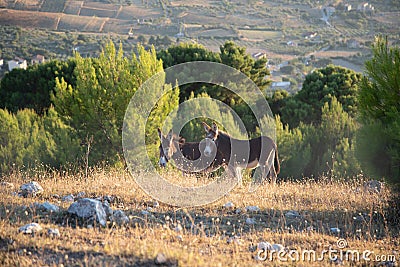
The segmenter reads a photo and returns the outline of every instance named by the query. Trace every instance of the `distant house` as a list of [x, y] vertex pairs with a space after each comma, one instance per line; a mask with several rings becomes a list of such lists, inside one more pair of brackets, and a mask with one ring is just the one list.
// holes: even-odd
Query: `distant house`
[[254, 53], [253, 52], [252, 57], [257, 60], [265, 58], [267, 58], [267, 54], [264, 52], [256, 52], [258, 53]]
[[307, 32], [303, 34], [304, 39], [311, 39], [317, 36], [319, 34], [316, 32]]
[[31, 63], [32, 65], [37, 64], [41, 64], [45, 62], [45, 57], [43, 55], [39, 55], [39, 54], [37, 55], [33, 57], [32, 56]]
[[352, 5], [347, 3], [344, 5], [344, 11], [349, 12], [352, 10]]
[[285, 44], [287, 44], [287, 46], [298, 46], [296, 45], [298, 44], [293, 41], [289, 41]]
[[365, 11], [372, 11], [370, 12], [374, 11], [375, 7], [374, 9], [374, 6], [373, 6], [367, 2], [360, 4], [357, 6], [357, 10], [360, 11], [364, 12]]
[[291, 86], [291, 82], [289, 81], [283, 81], [279, 82], [272, 82], [271, 87], [272, 90], [286, 90], [286, 91], [290, 90]]
[[27, 69], [27, 61], [24, 59], [22, 59], [17, 57], [13, 60], [11, 60], [6, 63], [8, 63], [8, 67], [9, 71], [11, 71], [15, 68]]

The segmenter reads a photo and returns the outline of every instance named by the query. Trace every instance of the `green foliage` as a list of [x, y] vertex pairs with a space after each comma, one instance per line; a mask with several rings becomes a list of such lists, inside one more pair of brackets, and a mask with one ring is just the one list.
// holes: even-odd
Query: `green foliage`
[[221, 63], [225, 64], [234, 68], [240, 71], [250, 78], [262, 91], [268, 86], [269, 82], [265, 78], [266, 75], [269, 75], [269, 71], [266, 67], [267, 59], [263, 58], [258, 60], [254, 60], [246, 51], [245, 47], [241, 47], [237, 45], [232, 41], [227, 41], [220, 48], [220, 53]]
[[[241, 132], [239, 127], [235, 121], [233, 114], [231, 113], [215, 100], [212, 100], [205, 92], [195, 97], [193, 93], [192, 94], [188, 101], [181, 105], [176, 122], [178, 124], [187, 121], [185, 118], [195, 118], [187, 122], [182, 129], [180, 134], [188, 141], [198, 141], [204, 139], [204, 132], [202, 124], [202, 120], [210, 124], [215, 121], [220, 125], [221, 129], [225, 129], [230, 135], [236, 138], [243, 139], [247, 138], [245, 133]], [[179, 125], [173, 125], [178, 129]], [[208, 119], [213, 117], [213, 120]]]
[[[400, 85], [400, 51], [399, 47], [389, 47], [387, 40], [380, 37], [376, 39], [373, 48], [373, 58], [365, 63], [366, 76], [360, 84], [359, 103], [359, 111], [361, 120], [363, 126], [359, 133], [358, 152], [363, 168], [378, 177], [383, 176], [396, 183], [400, 183]], [[372, 139], [376, 142], [373, 145]]]
[[319, 124], [321, 121], [321, 111], [325, 104], [330, 101], [331, 97], [335, 97], [340, 103], [342, 105], [345, 112], [349, 113], [350, 116], [354, 117], [356, 113], [358, 84], [361, 80], [361, 74], [355, 72], [351, 70], [337, 66], [329, 65], [328, 67], [314, 71], [306, 76], [302, 89], [292, 98], [288, 99], [281, 111], [282, 120], [287, 123], [292, 127], [296, 127], [300, 122]]
[[337, 99], [334, 96], [329, 104], [327, 101], [321, 111], [321, 124], [315, 125], [301, 123], [297, 128], [291, 129], [286, 125], [284, 127], [278, 116], [277, 123], [277, 139], [278, 146], [282, 160], [282, 175], [292, 177], [297, 177], [302, 174], [307, 177], [316, 176], [323, 174], [329, 174], [333, 176], [347, 177], [351, 177], [357, 174], [361, 170], [354, 154], [354, 138], [357, 126], [353, 118], [346, 113]]
[[[246, 75], [261, 89], [265, 89], [269, 82], [264, 77], [270, 73], [266, 67], [267, 59], [254, 60], [250, 55], [246, 53], [246, 48], [237, 46], [233, 41], [228, 41], [220, 47], [220, 53], [213, 52], [198, 44], [187, 43], [183, 43], [176, 46], [172, 46], [165, 50], [158, 51], [157, 55], [163, 62], [164, 68], [166, 68], [178, 64], [194, 61], [208, 61], [222, 63], [234, 68], [242, 72]], [[240, 99], [229, 90], [211, 85], [199, 84], [188, 84], [180, 87], [180, 102], [182, 102], [189, 98], [192, 92], [196, 95], [205, 92], [212, 97], [222, 101], [227, 104], [233, 107], [241, 102]]]
[[40, 164], [57, 167], [68, 162], [75, 162], [78, 155], [79, 149], [79, 144], [75, 138], [73, 130], [62, 122], [53, 108], [49, 108], [48, 115], [41, 116], [37, 115], [33, 110], [27, 109], [19, 110], [16, 115], [0, 108], [0, 125], [2, 125], [0, 132], [0, 173], [6, 173], [14, 169], [19, 169], [31, 167]]
[[14, 69], [5, 75], [0, 84], [0, 108], [4, 108], [15, 113], [20, 109], [29, 108], [34, 109], [37, 114], [42, 114], [51, 106], [50, 94], [54, 91], [56, 77], [60, 78], [63, 77], [65, 81], [71, 84], [75, 84], [75, 78], [73, 74], [75, 66], [75, 60], [70, 60], [63, 62], [54, 60], [46, 63], [31, 65], [26, 70], [22, 69]]
[[[56, 109], [64, 118], [70, 118], [71, 126], [77, 131], [78, 137], [82, 142], [93, 139], [91, 146], [89, 165], [103, 161], [112, 164], [123, 162], [121, 141], [123, 121], [127, 106], [131, 98], [140, 86], [149, 78], [163, 70], [161, 61], [157, 59], [154, 48], [147, 51], [139, 44], [137, 48], [137, 56], [133, 54], [131, 60], [123, 56], [122, 44], [117, 51], [113, 43], [109, 42], [105, 47], [99, 58], [83, 58], [77, 53], [75, 57], [76, 65], [74, 73], [76, 77], [76, 86], [69, 84], [63, 79], [57, 79], [55, 93], [52, 98]], [[149, 119], [150, 132], [146, 132], [150, 138], [156, 142], [156, 129], [174, 105], [174, 98], [180, 90], [175, 90], [169, 95], [165, 96], [153, 111]], [[151, 99], [151, 95], [146, 95], [144, 101]], [[164, 80], [157, 81], [162, 88]]]

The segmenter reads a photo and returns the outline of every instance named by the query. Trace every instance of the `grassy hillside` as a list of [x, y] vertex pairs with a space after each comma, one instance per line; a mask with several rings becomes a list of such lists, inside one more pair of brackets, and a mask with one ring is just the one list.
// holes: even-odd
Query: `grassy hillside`
[[[372, 251], [370, 259], [390, 259], [391, 255], [399, 256], [399, 231], [390, 224], [393, 214], [387, 212], [393, 192], [385, 186], [379, 194], [364, 190], [362, 176], [358, 182], [340, 182], [321, 177], [319, 181], [285, 182], [276, 185], [264, 184], [254, 193], [247, 193], [246, 187], [236, 188], [217, 202], [204, 207], [181, 209], [160, 204], [159, 206], [138, 187], [131, 176], [123, 171], [97, 169], [92, 171], [86, 180], [83, 175], [76, 175], [42, 172], [28, 174], [16, 173], [5, 178], [15, 186], [3, 183], [0, 192], [0, 265], [7, 266], [55, 265], [60, 266], [123, 266], [152, 266], [160, 262], [167, 266], [251, 266], [278, 265], [319, 266], [333, 264], [327, 254], [322, 261], [304, 260], [283, 262], [275, 257], [272, 263], [256, 260], [259, 242], [279, 243], [288, 251], [314, 250], [320, 256], [323, 250], [336, 249], [340, 251]], [[113, 200], [111, 208], [124, 210], [131, 220], [127, 226], [121, 227], [109, 224], [106, 228], [85, 223], [71, 217], [66, 211], [70, 204], [61, 201], [63, 196], [71, 194], [76, 195], [83, 191], [86, 197], [94, 198], [108, 196]], [[29, 180], [36, 180], [44, 187], [44, 194], [34, 197], [23, 198], [15, 195], [20, 185]], [[170, 172], [164, 175], [172, 181], [186, 185], [199, 185], [207, 181]], [[39, 211], [32, 203], [46, 201], [61, 206], [60, 212], [50, 213]], [[18, 233], [19, 227], [32, 222], [38, 222], [44, 230], [34, 235]], [[344, 259], [336, 262], [348, 266], [361, 265], [374, 266], [380, 262], [362, 260], [354, 261]], [[60, 237], [51, 237], [46, 233], [49, 228], [59, 228]], [[257, 206], [260, 211], [245, 211], [248, 206]], [[340, 250], [338, 239], [348, 245]], [[339, 228], [341, 233], [336, 233], [330, 228]], [[233, 207], [222, 207], [232, 201]]]

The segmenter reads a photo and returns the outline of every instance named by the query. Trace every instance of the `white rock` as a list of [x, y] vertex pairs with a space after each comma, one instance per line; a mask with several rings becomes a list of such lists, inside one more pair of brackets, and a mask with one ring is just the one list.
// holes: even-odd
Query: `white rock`
[[155, 259], [155, 264], [158, 265], [162, 265], [166, 264], [168, 260], [166, 256], [164, 256], [166, 255], [162, 253], [158, 253]]
[[103, 207], [103, 208], [106, 213], [107, 218], [111, 216], [112, 216], [113, 212], [112, 208], [109, 205], [108, 201], [105, 201], [102, 203]]
[[74, 202], [75, 199], [73, 195], [72, 194], [62, 197], [62, 202]]
[[330, 231], [335, 234], [338, 234], [342, 231], [338, 228], [334, 227], [329, 229], [331, 230]]
[[289, 218], [293, 218], [291, 219], [301, 217], [300, 213], [296, 211], [292, 210], [289, 211], [285, 213], [285, 217]]
[[51, 237], [60, 237], [60, 234], [59, 229], [55, 228], [56, 229], [50, 228], [49, 228], [47, 232], [47, 234]]
[[37, 223], [31, 223], [26, 225], [25, 225], [19, 228], [19, 232], [21, 232], [25, 234], [30, 234], [41, 231], [42, 229], [42, 227]]
[[259, 212], [260, 210], [261, 209], [257, 206], [246, 206], [246, 211], [249, 212]]
[[68, 212], [77, 216], [84, 219], [94, 219], [98, 222], [103, 226], [107, 226], [106, 225], [107, 220], [106, 213], [101, 202], [97, 200], [88, 198], [82, 198], [71, 204], [69, 208], [68, 207]]
[[240, 238], [241, 237], [235, 236], [231, 237], [230, 236], [227, 240], [228, 245], [229, 244], [234, 243], [238, 245], [241, 245], [242, 244]]
[[41, 185], [35, 181], [29, 183], [21, 185], [20, 190], [21, 190], [20, 194], [24, 197], [31, 196], [35, 196], [40, 194], [44, 191]]
[[49, 212], [59, 212], [60, 208], [59, 207], [48, 202], [44, 202], [44, 203], [37, 205], [37, 208], [41, 210], [43, 210]]
[[177, 232], [181, 232], [183, 229], [182, 225], [180, 224], [179, 224], [173, 229]]
[[227, 209], [231, 209], [235, 207], [235, 206], [232, 202], [229, 202], [225, 203], [223, 207]]
[[277, 252], [282, 251], [285, 249], [283, 245], [279, 244], [273, 244], [272, 246], [272, 250]]
[[272, 244], [271, 244], [268, 242], [259, 242], [257, 246], [258, 251], [259, 250], [270, 251], [272, 250]]
[[121, 210], [117, 210], [113, 212], [111, 217], [111, 221], [114, 222], [118, 225], [124, 225], [128, 223], [129, 223], [129, 219], [127, 215]]
[[142, 215], [146, 216], [150, 215], [150, 212], [146, 210], [142, 210], [141, 213]]
[[252, 225], [256, 223], [255, 219], [253, 218], [246, 218], [246, 222], [245, 220], [246, 224]]
[[76, 196], [77, 199], [82, 198], [84, 198], [86, 194], [85, 192], [79, 192]]

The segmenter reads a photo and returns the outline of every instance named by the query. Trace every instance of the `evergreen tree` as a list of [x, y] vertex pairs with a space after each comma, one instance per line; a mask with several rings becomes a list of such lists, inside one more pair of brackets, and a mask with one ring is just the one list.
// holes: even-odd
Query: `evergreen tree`
[[373, 45], [373, 58], [365, 63], [366, 76], [362, 81], [360, 85], [359, 102], [359, 108], [360, 118], [363, 125], [358, 134], [358, 155], [363, 167], [370, 175], [387, 178], [396, 183], [400, 183], [400, 79], [400, 50], [398, 46], [390, 47], [387, 40], [379, 36]]
[[319, 69], [307, 75], [304, 82], [301, 90], [292, 98], [288, 98], [287, 102], [281, 112], [282, 119], [285, 123], [289, 123], [290, 127], [295, 127], [301, 122], [308, 124], [311, 123], [318, 125], [321, 121], [321, 111], [324, 106], [333, 96], [339, 101], [343, 108], [350, 116], [354, 117], [357, 109], [357, 99], [358, 84], [361, 80], [361, 74], [339, 66], [330, 65], [324, 68]]
[[[75, 73], [76, 79], [76, 86], [69, 85], [62, 79], [57, 79], [55, 93], [52, 99], [58, 112], [66, 118], [70, 118], [71, 125], [77, 132], [79, 138], [82, 142], [93, 137], [92, 149], [90, 153], [91, 164], [101, 161], [106, 161], [112, 164], [122, 161], [122, 147], [121, 142], [123, 121], [126, 109], [131, 98], [142, 84], [155, 74], [163, 71], [161, 60], [157, 60], [154, 48], [147, 51], [139, 44], [137, 48], [138, 56], [134, 54], [131, 60], [123, 56], [122, 45], [117, 51], [111, 41], [104, 49], [98, 58], [83, 58], [77, 53], [75, 57], [76, 63]], [[165, 103], [157, 103], [162, 109], [155, 109], [149, 119], [151, 127], [149, 135], [155, 144], [157, 140], [156, 135], [156, 126], [171, 107], [173, 102], [173, 96], [161, 99]], [[163, 77], [156, 82], [161, 88], [163, 85]], [[143, 96], [143, 101], [148, 101], [152, 95]]]
[[30, 65], [26, 70], [22, 69], [14, 69], [10, 72], [7, 73], [1, 81], [0, 88], [0, 108], [5, 108], [15, 113], [20, 109], [29, 108], [34, 109], [39, 114], [43, 115], [45, 111], [51, 106], [50, 94], [54, 91], [56, 77], [60, 78], [63, 77], [65, 81], [71, 84], [75, 84], [75, 78], [73, 74], [75, 63], [73, 59], [63, 62], [55, 60], [41, 64]]

